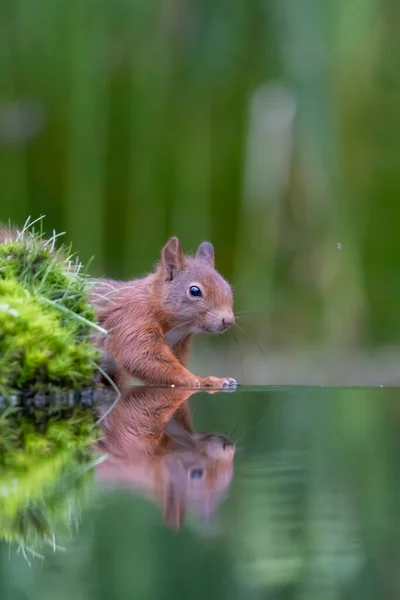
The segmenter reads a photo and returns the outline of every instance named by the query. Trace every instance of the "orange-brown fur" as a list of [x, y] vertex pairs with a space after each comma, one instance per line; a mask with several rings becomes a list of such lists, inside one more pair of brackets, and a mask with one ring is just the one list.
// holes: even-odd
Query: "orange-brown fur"
[[[176, 388], [156, 388], [136, 387], [124, 393], [116, 405], [103, 421], [104, 438], [100, 448], [108, 453], [107, 459], [96, 467], [96, 475], [99, 480], [116, 483], [140, 490], [163, 507], [165, 519], [169, 525], [177, 528], [182, 524], [187, 507], [204, 519], [210, 518], [229, 487], [233, 474], [234, 444], [223, 436], [194, 432], [192, 427], [188, 399], [195, 392]], [[202, 471], [202, 477], [190, 478], [197, 469], [196, 476]]]
[[[90, 298], [97, 310], [98, 322], [110, 333], [100, 342], [105, 352], [105, 356], [112, 359], [118, 382], [122, 384], [127, 375], [154, 385], [172, 384], [191, 388], [207, 386], [218, 388], [237, 384], [232, 378], [198, 377], [186, 368], [192, 333], [221, 333], [234, 323], [232, 290], [230, 286], [214, 268], [214, 253], [212, 245], [206, 242], [200, 245], [195, 257], [185, 256], [176, 237], [171, 239], [162, 250], [161, 261], [154, 272], [145, 277], [127, 282], [101, 280], [95, 285]], [[203, 294], [201, 298], [192, 298], [188, 290], [193, 285], [200, 287]]]

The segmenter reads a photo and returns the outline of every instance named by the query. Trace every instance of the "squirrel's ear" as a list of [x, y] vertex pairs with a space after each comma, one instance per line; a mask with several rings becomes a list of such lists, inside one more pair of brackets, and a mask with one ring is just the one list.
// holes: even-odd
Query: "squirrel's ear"
[[161, 257], [162, 255], [162, 263], [165, 274], [165, 279], [170, 281], [174, 279], [178, 271], [184, 267], [185, 257], [183, 252], [179, 241], [177, 237], [172, 237], [167, 243], [162, 250]]
[[199, 246], [196, 254], [196, 258], [199, 258], [208, 262], [210, 266], [214, 267], [215, 260], [214, 255], [214, 249], [213, 245], [209, 242], [202, 242]]

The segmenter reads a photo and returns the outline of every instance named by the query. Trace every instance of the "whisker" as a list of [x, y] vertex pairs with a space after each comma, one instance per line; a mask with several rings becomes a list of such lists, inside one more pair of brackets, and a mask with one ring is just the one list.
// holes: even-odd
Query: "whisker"
[[237, 429], [237, 425], [238, 426], [237, 424], [230, 433], [227, 432], [226, 434], [228, 438], [232, 439]]
[[225, 373], [227, 365], [228, 349], [228, 345], [226, 345], [225, 350], [224, 361], [223, 370]]
[[[265, 361], [266, 362], [267, 362], [267, 358], [266, 353], [264, 349], [261, 345], [256, 339], [251, 336], [249, 336], [249, 338], [251, 341], [258, 349], [261, 353], [262, 356]], [[236, 323], [235, 324], [235, 325], [243, 334], [248, 335], [246, 331]]]
[[264, 349], [258, 341], [254, 338], [252, 338], [253, 343], [257, 346], [261, 353], [265, 361], [267, 362], [267, 358], [266, 353]]
[[229, 439], [235, 443], [236, 447], [238, 447], [238, 444], [243, 441], [244, 437], [244, 435], [243, 434], [240, 438], [234, 439], [234, 436], [238, 427], [239, 423], [234, 427], [234, 429], [231, 434], [227, 436]]
[[236, 315], [241, 315], [251, 313], [262, 312], [262, 309], [252, 309], [248, 310], [240, 311], [235, 312]]
[[233, 329], [232, 332], [232, 333], [239, 352], [241, 361], [241, 378], [243, 382], [244, 376], [244, 367], [243, 356], [239, 341]]

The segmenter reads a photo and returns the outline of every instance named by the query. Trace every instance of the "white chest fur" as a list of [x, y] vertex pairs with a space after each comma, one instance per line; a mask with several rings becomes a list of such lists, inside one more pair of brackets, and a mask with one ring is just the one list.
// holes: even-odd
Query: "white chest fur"
[[188, 334], [188, 331], [183, 327], [179, 327], [179, 326], [175, 328], [166, 333], [165, 338], [166, 342], [170, 348], [172, 348]]

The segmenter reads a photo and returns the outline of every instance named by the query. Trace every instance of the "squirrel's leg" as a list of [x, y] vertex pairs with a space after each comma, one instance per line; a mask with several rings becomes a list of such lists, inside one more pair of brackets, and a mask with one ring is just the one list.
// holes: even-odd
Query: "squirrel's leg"
[[148, 329], [144, 332], [136, 333], [131, 336], [124, 335], [124, 339], [119, 341], [118, 336], [114, 336], [108, 340], [109, 347], [108, 349], [113, 356], [118, 368], [128, 372], [131, 376], [153, 385], [174, 385], [192, 388], [207, 387], [229, 387], [236, 384], [234, 380], [227, 378], [208, 377], [204, 378], [192, 374], [180, 361], [166, 343], [158, 330]]
[[183, 366], [187, 367], [188, 358], [190, 347], [190, 335], [188, 335], [173, 346], [173, 352]]
[[[190, 342], [192, 336], [188, 335], [177, 343], [173, 348], [173, 351], [175, 355], [184, 367], [187, 367], [188, 358], [190, 347]], [[201, 378], [201, 387], [211, 387], [215, 388], [236, 386], [236, 381], [231, 378], [219, 378], [210, 376], [212, 377]]]

